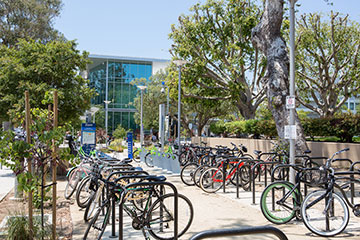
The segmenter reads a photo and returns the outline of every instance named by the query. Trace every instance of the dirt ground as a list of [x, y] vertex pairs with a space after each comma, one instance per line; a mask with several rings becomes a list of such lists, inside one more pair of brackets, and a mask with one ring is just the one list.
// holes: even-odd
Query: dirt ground
[[[63, 190], [58, 190], [57, 207], [57, 233], [60, 240], [68, 240], [72, 239], [72, 234], [73, 228], [70, 211], [70, 200], [65, 200]], [[4, 199], [0, 203], [0, 222], [2, 222], [4, 218], [8, 215], [19, 215], [28, 213], [28, 204], [27, 199], [20, 201], [11, 200], [14, 196], [14, 190], [8, 193]], [[44, 210], [45, 214], [49, 213], [50, 215], [52, 212], [51, 203], [46, 203], [44, 206]], [[40, 214], [40, 209], [34, 209], [34, 214]], [[64, 181], [64, 179], [60, 179], [59, 181]]]

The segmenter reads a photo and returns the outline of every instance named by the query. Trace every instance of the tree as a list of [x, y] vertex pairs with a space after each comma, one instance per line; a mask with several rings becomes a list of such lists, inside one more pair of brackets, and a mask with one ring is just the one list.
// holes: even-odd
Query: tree
[[[269, 107], [272, 113], [276, 126], [278, 134], [281, 139], [284, 139], [284, 126], [289, 124], [289, 112], [285, 106], [285, 102], [286, 98], [289, 94], [289, 60], [285, 41], [281, 35], [281, 28], [283, 17], [283, 0], [269, 0], [265, 2], [264, 8], [264, 12], [257, 26], [252, 31], [252, 38], [253, 44], [263, 52], [267, 56], [266, 76], [260, 80], [267, 89], [267, 96]], [[296, 112], [295, 113], [295, 120], [297, 131], [296, 147], [297, 153], [300, 153], [307, 148], [305, 138], [300, 121]]]
[[265, 74], [265, 61], [261, 54], [255, 49], [254, 49], [250, 40], [251, 36], [251, 30], [256, 24], [260, 16], [260, 11], [255, 5], [244, 0], [228, 0], [224, 1], [214, 0], [209, 0], [204, 5], [196, 4], [191, 8], [192, 14], [187, 16], [180, 16], [178, 26], [172, 25], [172, 33], [169, 35], [173, 42], [171, 53], [174, 59], [184, 59], [190, 62], [191, 67], [183, 68], [183, 77], [187, 88], [184, 88], [184, 96], [200, 99], [225, 100], [230, 101], [239, 111], [243, 117], [247, 119], [254, 118], [256, 109], [264, 99], [265, 93], [265, 89], [260, 86], [260, 78]]
[[48, 104], [52, 103], [52, 91], [57, 89], [59, 98], [59, 123], [63, 123], [71, 121], [76, 121], [83, 112], [90, 107], [90, 100], [93, 94], [93, 90], [88, 87], [88, 82], [78, 74], [85, 69], [88, 61], [86, 52], [80, 53], [76, 48], [76, 43], [73, 41], [64, 42], [54, 41], [44, 44], [32, 40], [30, 41], [20, 40], [15, 48], [9, 48], [4, 45], [0, 46], [0, 120], [8, 121], [11, 115], [12, 120], [17, 112], [21, 112], [24, 107], [24, 94], [25, 90], [29, 90], [31, 98], [30, 106], [34, 108], [38, 107], [44, 109], [48, 109]]
[[15, 46], [19, 39], [32, 39], [39, 40], [44, 43], [56, 39], [63, 38], [60, 33], [53, 28], [53, 19], [58, 16], [59, 16], [62, 6], [61, 0], [0, 0], [0, 42], [4, 45], [10, 47]]
[[[159, 104], [166, 103], [166, 94], [161, 93], [162, 84], [160, 83], [165, 80], [166, 73], [161, 72], [152, 76], [149, 81], [144, 78], [140, 79], [136, 79], [131, 82], [131, 84], [136, 85], [144, 85], [148, 87], [144, 90], [143, 95], [143, 121], [144, 129], [158, 129], [159, 125]], [[132, 104], [138, 110], [134, 115], [135, 122], [140, 125], [141, 103], [141, 93], [139, 89], [137, 96]]]
[[359, 93], [360, 85], [360, 58], [359, 54], [360, 42], [360, 27], [358, 23], [349, 20], [347, 16], [343, 17], [338, 13], [331, 12], [329, 21], [322, 20], [320, 14], [313, 14], [303, 15], [298, 22], [296, 33], [297, 33], [296, 58], [297, 68], [296, 77], [298, 101], [306, 107], [317, 113], [321, 117], [326, 117], [331, 116], [340, 109], [350, 96], [355, 96]]

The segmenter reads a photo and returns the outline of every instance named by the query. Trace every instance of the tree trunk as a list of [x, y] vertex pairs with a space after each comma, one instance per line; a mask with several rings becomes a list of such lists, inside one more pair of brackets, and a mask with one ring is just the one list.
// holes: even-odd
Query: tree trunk
[[[275, 121], [278, 134], [281, 139], [284, 139], [284, 126], [289, 124], [289, 110], [287, 110], [285, 104], [286, 98], [289, 94], [289, 60], [285, 41], [281, 36], [281, 26], [283, 18], [283, 0], [266, 0], [264, 12], [258, 25], [252, 29], [252, 43], [265, 54], [267, 58], [267, 72], [265, 77], [261, 79], [263, 86], [267, 87], [267, 95], [269, 106]], [[295, 121], [297, 128], [296, 151], [297, 155], [307, 148], [304, 133], [300, 121], [296, 112], [295, 113]]]

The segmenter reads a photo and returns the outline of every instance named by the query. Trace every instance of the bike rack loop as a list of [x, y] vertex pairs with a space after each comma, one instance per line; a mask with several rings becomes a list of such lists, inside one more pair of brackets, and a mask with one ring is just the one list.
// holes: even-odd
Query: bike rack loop
[[[270, 165], [281, 164], [277, 161], [273, 162], [262, 162], [262, 161], [257, 163], [251, 168], [251, 177], [250, 181], [252, 181], [252, 191], [253, 189], [252, 193], [253, 203], [251, 204], [255, 204], [255, 178], [253, 177], [252, 176], [255, 176], [255, 170], [258, 165], [263, 164], [266, 166], [266, 165]], [[265, 172], [265, 179], [267, 179], [266, 174], [266, 169]], [[260, 173], [259, 174], [260, 176]]]
[[[115, 199], [113, 199], [111, 203], [112, 207], [112, 213], [111, 211], [112, 219], [112, 228], [110, 238], [114, 238], [118, 237], [116, 235], [115, 223], [116, 219], [115, 214], [116, 214], [115, 203]], [[141, 177], [145, 177], [149, 175], [146, 171], [116, 171], [118, 172], [113, 172], [105, 179], [108, 180], [114, 175], [117, 174], [145, 174]], [[131, 176], [127, 175], [127, 177], [135, 178], [134, 176], [140, 177], [141, 175], [137, 175]], [[124, 175], [123, 177], [125, 177]]]
[[[133, 183], [129, 184], [124, 188], [129, 188], [141, 186], [151, 186], [162, 185], [166, 185], [172, 188], [174, 195], [174, 208], [175, 206], [174, 213], [174, 238], [172, 239], [177, 240], [178, 238], [178, 192], [175, 186], [172, 184], [168, 182], [144, 182], [140, 183]], [[119, 240], [123, 240], [123, 202], [120, 202], [119, 207]]]
[[280, 230], [277, 228], [269, 226], [264, 226], [260, 227], [252, 227], [242, 228], [230, 229], [210, 230], [201, 232], [191, 237], [190, 240], [199, 240], [207, 238], [212, 238], [230, 236], [250, 235], [257, 234], [270, 234], [274, 235], [279, 238], [277, 239], [284, 240], [288, 240], [287, 236]]
[[254, 161], [255, 160], [248, 158], [250, 157], [239, 157], [240, 161], [237, 163], [236, 168], [237, 171], [236, 176], [236, 198], [239, 198], [239, 186], [240, 188], [239, 180], [239, 176], [240, 172], [239, 172], [241, 167], [238, 166], [242, 163], [246, 164], [246, 163]]
[[[351, 184], [351, 201], [352, 205], [354, 203], [355, 191], [355, 186], [353, 182]], [[360, 164], [360, 161], [359, 161], [352, 163], [350, 167], [350, 171], [354, 171], [354, 169], [355, 165], [356, 165]], [[352, 173], [351, 178], [354, 178], [353, 174]]]

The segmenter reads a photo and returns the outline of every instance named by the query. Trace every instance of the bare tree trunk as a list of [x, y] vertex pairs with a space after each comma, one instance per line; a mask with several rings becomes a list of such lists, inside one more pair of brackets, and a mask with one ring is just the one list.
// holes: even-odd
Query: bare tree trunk
[[[281, 139], [284, 139], [284, 126], [289, 123], [289, 110], [287, 110], [285, 104], [287, 95], [289, 95], [289, 60], [285, 42], [281, 35], [281, 26], [283, 18], [283, 6], [284, 0], [266, 0], [264, 12], [258, 25], [252, 29], [252, 43], [265, 54], [267, 58], [267, 71], [266, 75], [262, 80], [262, 84], [267, 87], [267, 95], [269, 106], [275, 121], [278, 134]], [[307, 149], [305, 138], [300, 121], [296, 112], [295, 113], [295, 121], [297, 128], [296, 150], [296, 154], [300, 154], [303, 150]]]

